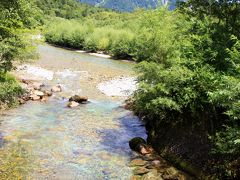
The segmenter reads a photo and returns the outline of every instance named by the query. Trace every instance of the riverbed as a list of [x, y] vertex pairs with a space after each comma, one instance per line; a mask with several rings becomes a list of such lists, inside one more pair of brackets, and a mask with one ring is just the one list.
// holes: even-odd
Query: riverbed
[[[107, 90], [111, 89], [111, 81], [115, 88], [119, 83], [123, 83], [126, 78], [134, 81], [134, 73], [133, 71], [134, 63], [114, 60], [102, 57], [97, 57], [51, 46], [46, 44], [38, 45], [38, 50], [40, 55], [39, 60], [15, 72], [21, 78], [42, 82], [48, 87], [58, 84], [62, 86], [63, 91], [59, 93], [55, 93], [47, 102], [36, 102], [30, 101], [19, 107], [11, 110], [0, 116], [0, 130], [2, 139], [19, 140], [24, 141], [32, 146], [31, 151], [32, 154], [38, 162], [34, 171], [30, 173], [33, 179], [54, 179], [58, 180], [83, 179], [129, 179], [132, 175], [132, 170], [128, 167], [129, 162], [134, 155], [128, 145], [128, 141], [132, 138], [138, 136], [146, 138], [146, 133], [144, 127], [136, 116], [131, 112], [122, 108], [123, 102], [131, 93], [127, 88], [125, 94], [121, 89], [121, 84], [117, 90], [113, 88], [110, 92]], [[69, 97], [76, 94], [89, 97], [89, 102], [73, 109], [66, 107]], [[135, 86], [131, 81], [131, 85], [125, 85], [126, 88]]]

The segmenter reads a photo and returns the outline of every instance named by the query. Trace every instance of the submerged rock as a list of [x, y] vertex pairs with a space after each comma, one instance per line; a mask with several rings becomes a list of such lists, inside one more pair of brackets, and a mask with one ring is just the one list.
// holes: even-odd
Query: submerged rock
[[70, 108], [73, 108], [79, 106], [79, 103], [75, 102], [76, 101], [72, 101], [70, 102], [69, 102], [67, 106]]
[[88, 101], [88, 97], [84, 96], [75, 95], [73, 96], [69, 99], [70, 103], [72, 101], [74, 101], [78, 103], [83, 103]]

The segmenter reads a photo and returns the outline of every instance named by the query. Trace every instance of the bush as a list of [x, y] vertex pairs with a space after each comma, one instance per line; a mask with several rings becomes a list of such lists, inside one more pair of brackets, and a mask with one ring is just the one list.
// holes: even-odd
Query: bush
[[[224, 167], [221, 173], [228, 172], [229, 176], [236, 178], [229, 164], [240, 155], [238, 140], [240, 113], [239, 109], [240, 93], [239, 85], [240, 77], [239, 64], [240, 55], [239, 36], [232, 35], [232, 32], [226, 30], [224, 24], [218, 23], [215, 17], [204, 16], [200, 19], [196, 17], [186, 15], [184, 19], [179, 19], [179, 22], [171, 21], [176, 25], [170, 25], [171, 33], [156, 29], [157, 34], [155, 41], [160, 42], [148, 62], [142, 62], [136, 67], [139, 74], [139, 81], [140, 85], [138, 90], [134, 96], [135, 101], [133, 106], [135, 111], [146, 119], [150, 126], [157, 129], [166, 125], [175, 126], [189, 125], [194, 129], [201, 130], [208, 134], [215, 140], [214, 151], [219, 153], [220, 159], [224, 159], [224, 155], [228, 154], [228, 158], [224, 161], [224, 165], [217, 164]], [[229, 127], [226, 133], [224, 126]]]
[[24, 91], [23, 90], [19, 85], [17, 81], [14, 78], [14, 77], [8, 74], [4, 74], [6, 75], [0, 75], [0, 105], [2, 108], [6, 107], [10, 107], [15, 105], [18, 104], [18, 97], [22, 95]]
[[117, 57], [123, 57], [121, 58], [127, 57], [131, 55], [133, 39], [134, 39], [134, 34], [129, 30], [118, 30], [113, 28], [109, 26], [103, 27], [96, 27], [90, 23], [83, 24], [80, 22], [72, 20], [71, 21], [59, 19], [54, 23], [47, 27], [47, 29], [45, 33], [45, 37], [48, 42], [51, 43], [67, 47], [82, 49], [95, 52], [98, 51], [102, 51], [109, 52], [113, 55]]
[[120, 31], [115, 31], [114, 36], [113, 40], [112, 38], [112, 43], [110, 47], [110, 53], [114, 56], [118, 58], [126, 58], [131, 57], [133, 49], [134, 43], [133, 45], [134, 35], [131, 31], [121, 30], [122, 31], [118, 30]]

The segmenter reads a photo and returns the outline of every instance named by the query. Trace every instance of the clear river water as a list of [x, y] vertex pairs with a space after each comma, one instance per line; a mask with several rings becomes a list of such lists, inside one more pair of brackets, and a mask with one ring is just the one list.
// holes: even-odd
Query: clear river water
[[[63, 88], [62, 93], [56, 93], [46, 102], [36, 102], [30, 101], [19, 107], [8, 111], [0, 116], [0, 140], [5, 138], [13, 140], [19, 139], [30, 144], [32, 154], [38, 162], [35, 171], [31, 173], [34, 179], [68, 180], [75, 179], [93, 180], [102, 179], [129, 179], [132, 174], [132, 170], [127, 166], [133, 154], [129, 148], [128, 141], [132, 138], [138, 136], [146, 138], [145, 128], [133, 113], [121, 107], [126, 97], [109, 97], [97, 89], [97, 85], [102, 82], [110, 80], [117, 77], [130, 77], [134, 76], [133, 69], [134, 63], [112, 60], [88, 55], [43, 44], [38, 46], [40, 56], [38, 60], [31, 65], [45, 69], [52, 77], [49, 78], [43, 77], [36, 72], [21, 73], [22, 77], [43, 82], [49, 89], [52, 85], [61, 84]], [[89, 97], [89, 103], [80, 105], [79, 107], [72, 109], [66, 107], [69, 97], [76, 94], [85, 95]]]

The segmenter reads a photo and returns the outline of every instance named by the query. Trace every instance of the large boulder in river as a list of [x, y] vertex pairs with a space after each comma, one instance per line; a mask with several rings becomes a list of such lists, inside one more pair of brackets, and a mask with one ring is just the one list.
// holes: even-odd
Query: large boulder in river
[[83, 103], [88, 101], [88, 97], [84, 96], [75, 95], [73, 96], [69, 99], [70, 103], [72, 101], [74, 101], [78, 103]]
[[132, 150], [142, 154], [147, 154], [151, 152], [149, 150], [146, 142], [143, 138], [139, 137], [136, 137], [134, 138], [129, 141], [129, 145]]

